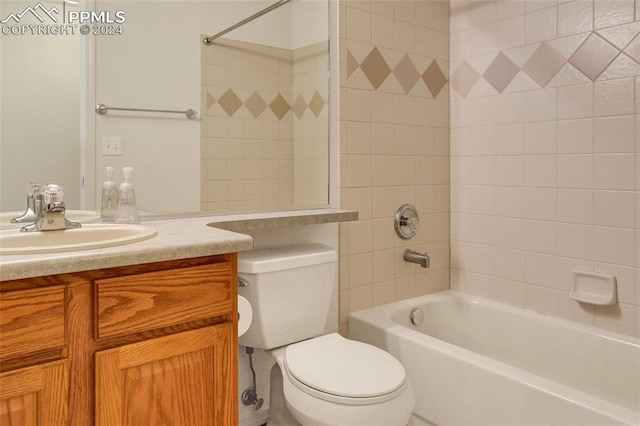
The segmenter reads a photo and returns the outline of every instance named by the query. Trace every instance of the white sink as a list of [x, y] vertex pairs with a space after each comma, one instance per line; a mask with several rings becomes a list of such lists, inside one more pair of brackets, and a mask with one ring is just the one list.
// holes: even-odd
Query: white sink
[[50, 253], [101, 248], [123, 245], [141, 241], [154, 237], [158, 233], [153, 229], [144, 225], [112, 224], [84, 224], [81, 228], [56, 231], [28, 232], [20, 232], [19, 228], [0, 231], [0, 254], [27, 254]]
[[[82, 223], [91, 220], [100, 219], [100, 212], [92, 210], [66, 210], [65, 215], [68, 220], [75, 222], [80, 222]], [[24, 226], [27, 223], [10, 223], [11, 219], [22, 215], [25, 211], [15, 211], [13, 212], [4, 212], [0, 213], [0, 228], [11, 228]]]

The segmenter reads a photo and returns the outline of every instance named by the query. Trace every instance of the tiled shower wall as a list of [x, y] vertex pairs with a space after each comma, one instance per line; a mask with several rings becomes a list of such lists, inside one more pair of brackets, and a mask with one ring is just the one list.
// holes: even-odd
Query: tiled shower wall
[[327, 75], [328, 47], [326, 42], [292, 50], [230, 40], [217, 40], [212, 46], [202, 45], [202, 107], [203, 115], [201, 123], [201, 210], [220, 212], [285, 209], [303, 205], [328, 204], [328, 146], [327, 105], [328, 93]]
[[329, 150], [328, 146], [329, 136], [329, 109], [327, 105], [329, 88], [327, 76], [328, 60], [328, 45], [325, 41], [293, 50], [293, 91], [295, 98], [292, 107], [294, 116], [293, 121], [293, 174], [294, 178], [293, 201], [295, 206], [303, 206], [324, 205], [328, 203]]
[[[502, 0], [480, 1], [451, 1], [451, 275], [451, 288], [640, 337], [640, 191], [640, 35], [640, 4], [631, 0], [584, 0], [564, 1]], [[597, 271], [617, 276], [619, 305], [607, 306], [581, 305], [568, 297], [574, 270]]]
[[[341, 225], [340, 294], [341, 330], [345, 332], [348, 312], [429, 293], [449, 287], [449, 21], [449, 3], [437, 1], [349, 1], [339, 2], [340, 80], [340, 165], [341, 207], [359, 210], [360, 221]], [[419, 211], [421, 223], [417, 236], [404, 241], [395, 235], [393, 219], [395, 211], [405, 203], [414, 204]], [[432, 268], [426, 269], [403, 261], [403, 252], [407, 248], [430, 253]]]

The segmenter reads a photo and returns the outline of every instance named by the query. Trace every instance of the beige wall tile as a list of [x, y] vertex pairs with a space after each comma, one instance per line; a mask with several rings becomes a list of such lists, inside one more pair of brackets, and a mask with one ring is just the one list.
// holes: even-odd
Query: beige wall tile
[[375, 186], [393, 186], [396, 182], [396, 165], [393, 156], [386, 156], [376, 155], [372, 157], [372, 184]]
[[395, 204], [395, 188], [391, 186], [389, 187], [374, 187], [372, 192], [373, 198], [373, 218], [392, 218], [397, 208]]
[[351, 154], [370, 154], [372, 147], [372, 127], [371, 123], [353, 122], [347, 123], [348, 153]]
[[355, 188], [344, 191], [347, 195], [347, 201], [341, 205], [343, 205], [350, 209], [358, 210], [360, 220], [373, 219], [373, 201], [372, 188]]
[[394, 45], [394, 22], [392, 18], [375, 14], [371, 18], [371, 38], [374, 45], [383, 47], [392, 48]]
[[635, 232], [630, 229], [603, 227], [596, 226], [594, 229], [594, 243], [595, 247], [594, 260], [601, 262], [610, 263], [627, 266], [634, 266]]
[[365, 252], [367, 253], [354, 254], [349, 256], [349, 282], [351, 288], [371, 284], [373, 281], [373, 266], [372, 261], [373, 259], [372, 252]]
[[596, 117], [633, 114], [635, 102], [634, 99], [634, 79], [633, 78], [622, 79], [598, 82], [594, 83], [594, 113]]
[[347, 120], [353, 121], [371, 122], [371, 113], [372, 109], [371, 102], [371, 93], [363, 90], [349, 89], [347, 91]]
[[594, 220], [594, 195], [592, 190], [570, 190], [558, 189], [557, 219], [562, 222], [567, 222], [577, 224], [593, 224]]
[[587, 225], [563, 223], [558, 223], [558, 247], [557, 251], [558, 255], [568, 257], [590, 260], [594, 259], [594, 233], [593, 226]]
[[574, 0], [569, 2], [558, 4], [558, 35], [559, 37], [582, 33], [593, 29], [593, 1]]
[[373, 229], [372, 221], [365, 221], [361, 220], [349, 224], [349, 253], [353, 254], [371, 252], [373, 248]]
[[635, 120], [633, 116], [619, 116], [598, 118], [594, 119], [594, 152], [603, 153], [629, 153], [634, 152], [635, 146]]
[[633, 190], [635, 186], [634, 182], [635, 158], [633, 154], [598, 154], [594, 156], [594, 189], [622, 190]]
[[[363, 42], [362, 32], [348, 39], [348, 50], [363, 70], [364, 82], [356, 89], [345, 89], [341, 121], [347, 123], [341, 135], [354, 139], [340, 145], [350, 153], [342, 158], [342, 187], [351, 191], [342, 199], [351, 205], [356, 205], [352, 191], [358, 191], [358, 203], [370, 206], [370, 215], [362, 215], [358, 224], [347, 229], [341, 236], [352, 255], [342, 260], [348, 262], [349, 285], [353, 291], [349, 293], [349, 310], [373, 304], [381, 304], [416, 295], [415, 284], [416, 268], [402, 260], [403, 247], [412, 244], [397, 237], [393, 228], [393, 215], [401, 203], [416, 203], [416, 189], [419, 167], [421, 184], [428, 185], [443, 182], [436, 201], [435, 191], [430, 189], [431, 208], [448, 216], [449, 146], [449, 120], [447, 86], [449, 38], [448, 7], [439, 2], [370, 2], [370, 9], [357, 7], [358, 13], [352, 14], [354, 22], [370, 12], [371, 40], [358, 45], [353, 42]], [[443, 233], [448, 236], [449, 221], [435, 216], [433, 222], [421, 230], [420, 240], [430, 240], [443, 235], [442, 229], [435, 232], [434, 222], [448, 229]], [[421, 292], [441, 289], [444, 281], [448, 281], [448, 272], [436, 274], [431, 270], [429, 285], [422, 285]], [[447, 254], [438, 256], [437, 268], [448, 271], [448, 244], [432, 248]], [[431, 64], [431, 71], [439, 70], [444, 81], [436, 81], [434, 75], [422, 76]], [[362, 23], [354, 23], [356, 33], [367, 26]], [[431, 59], [434, 55], [445, 61], [436, 63]], [[435, 125], [440, 127], [436, 141]], [[430, 99], [435, 94], [443, 100]], [[399, 261], [404, 269], [398, 271]], [[350, 31], [347, 21], [346, 34]]]
[[[536, 11], [530, 12], [525, 15], [525, 43], [528, 44], [554, 39], [557, 35], [557, 12], [555, 7], [549, 7]], [[541, 2], [534, 2], [528, 1], [526, 5], [536, 4]]]
[[390, 155], [394, 153], [395, 139], [394, 125], [385, 123], [374, 122], [372, 126], [372, 153], [375, 155]]
[[349, 297], [348, 295], [349, 303], [349, 311], [353, 312], [369, 308], [373, 306], [373, 285], [361, 286], [363, 287], [353, 288], [349, 289]]
[[557, 149], [559, 154], [574, 153], [593, 153], [593, 147], [594, 134], [593, 125], [593, 119], [566, 120], [558, 121], [557, 133], [558, 141]]
[[376, 251], [393, 248], [397, 237], [394, 230], [393, 218], [387, 218], [383, 219], [373, 219], [373, 249]]
[[618, 0], [620, 1], [602, 2], [594, 1], [594, 28], [596, 29], [609, 27], [628, 23], [634, 21], [634, 2], [631, 0]]
[[396, 276], [394, 249], [387, 249], [383, 250], [378, 250], [373, 253], [373, 276], [374, 282], [393, 281]]
[[[346, 28], [347, 32], [346, 35], [349, 40], [361, 42], [371, 42], [371, 15], [366, 11], [361, 10], [354, 7], [347, 7], [346, 12]], [[349, 2], [347, 6], [356, 6], [359, 2]]]
[[362, 155], [349, 155], [347, 161], [348, 166], [347, 183], [348, 187], [368, 187], [372, 185], [372, 160], [370, 156]]
[[386, 281], [388, 282], [377, 283], [373, 285], [373, 305], [378, 306], [390, 303], [396, 301], [395, 294], [395, 285], [394, 281]]

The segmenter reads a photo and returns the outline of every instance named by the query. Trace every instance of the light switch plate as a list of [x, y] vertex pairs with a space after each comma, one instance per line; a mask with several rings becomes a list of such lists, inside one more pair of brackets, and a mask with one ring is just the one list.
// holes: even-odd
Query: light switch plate
[[102, 155], [109, 156], [122, 156], [122, 144], [121, 137], [115, 136], [110, 136], [108, 137], [106, 136], [102, 138]]

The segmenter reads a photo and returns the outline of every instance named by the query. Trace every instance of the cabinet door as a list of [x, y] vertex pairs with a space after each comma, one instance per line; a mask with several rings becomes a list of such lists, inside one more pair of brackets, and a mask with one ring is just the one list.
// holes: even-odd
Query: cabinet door
[[220, 426], [237, 425], [237, 368], [236, 363], [237, 339], [233, 339], [233, 327], [231, 322], [219, 325], [180, 333], [99, 352], [95, 354], [96, 384], [96, 426], [130, 426], [149, 425]]
[[54, 362], [21, 369], [0, 374], [0, 426], [58, 426], [67, 425], [68, 367], [68, 360], [62, 360]]

